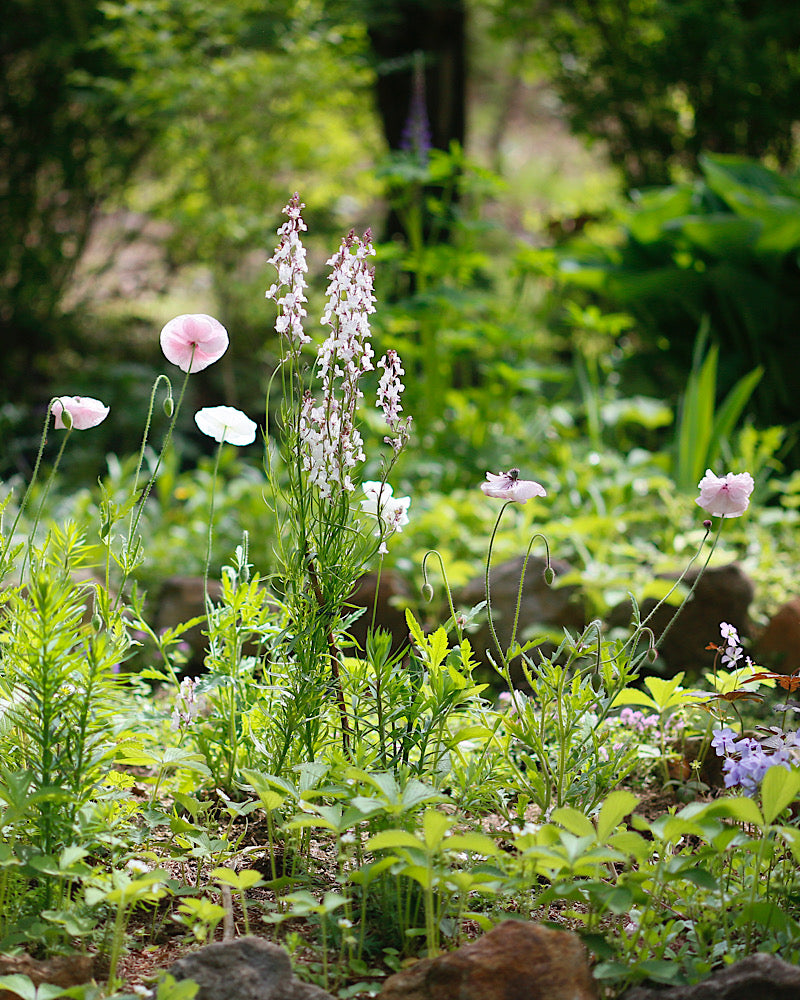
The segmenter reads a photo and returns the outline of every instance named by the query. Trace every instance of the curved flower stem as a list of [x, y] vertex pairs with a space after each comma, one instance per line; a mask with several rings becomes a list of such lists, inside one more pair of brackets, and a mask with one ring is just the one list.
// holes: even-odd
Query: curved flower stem
[[516, 639], [522, 600], [524, 582], [527, 565], [534, 542], [539, 538], [544, 542], [546, 553], [546, 568], [545, 573], [552, 572], [549, 544], [545, 535], [540, 532], [536, 532], [530, 539], [523, 563], [521, 571], [514, 616], [510, 644], [511, 649], [514, 645]]
[[[670, 620], [659, 638], [654, 644], [654, 648], [658, 649], [673, 625], [681, 608], [691, 599], [698, 585], [708, 566], [719, 540], [724, 522], [724, 518], [720, 518], [720, 523], [705, 561], [700, 569], [684, 599], [675, 614]], [[708, 536], [711, 528], [708, 528], [697, 553], [677, 582], [676, 586], [685, 576], [687, 571], [694, 561]], [[649, 621], [656, 609], [655, 607], [642, 624]]]
[[494, 543], [501, 519], [505, 510], [513, 501], [508, 501], [503, 504], [498, 515], [489, 540], [485, 570], [485, 588], [487, 607], [487, 619], [490, 633], [501, 660], [505, 673], [505, 679], [511, 686], [510, 669], [506, 656], [500, 644], [495, 627], [492, 612], [490, 577], [491, 560]]
[[[148, 411], [134, 478], [133, 493], [135, 496], [138, 486], [139, 478], [142, 466], [153, 413], [156, 393], [159, 383], [164, 380], [167, 386], [167, 399], [172, 401], [172, 385], [167, 375], [161, 373], [157, 377], [152, 387]], [[129, 528], [129, 539], [132, 534], [134, 526], [133, 522], [134, 514], [132, 510]], [[170, 416], [174, 416], [174, 412]]]
[[20, 571], [20, 581], [23, 580], [26, 561], [30, 559], [32, 551], [35, 535], [44, 506], [67, 443], [73, 428], [68, 427], [64, 436], [48, 479], [37, 509], [33, 524], [30, 530], [28, 538], [28, 544]]
[[[711, 530], [708, 526], [698, 548], [680, 575], [666, 594], [657, 603], [645, 618], [639, 622], [633, 635], [629, 638], [616, 655], [617, 660], [629, 646], [633, 646], [632, 657], [635, 652], [639, 639], [646, 627], [660, 607], [664, 604], [680, 585], [699, 556]], [[705, 562], [693, 583], [689, 591], [678, 606], [673, 616], [658, 641], [649, 643], [648, 650], [652, 648], [657, 649], [666, 634], [672, 626], [680, 611], [693, 594], [707, 566], [719, 540], [722, 524], [721, 523]]]
[[437, 550], [428, 550], [425, 554], [422, 561], [423, 587], [423, 592], [431, 599], [433, 595], [433, 588], [428, 579], [427, 562], [429, 557], [434, 556], [437, 558], [443, 578], [444, 585], [451, 617], [458, 638], [459, 644], [463, 641], [463, 633], [457, 617], [452, 596], [452, 592], [448, 580], [445, 565], [441, 553]]
[[224, 443], [224, 433], [217, 449], [213, 472], [211, 492], [207, 538], [206, 553], [204, 565], [203, 586], [204, 602], [207, 615], [211, 610], [208, 588], [209, 569], [211, 557], [216, 485], [221, 454]]
[[[166, 451], [171, 440], [191, 373], [191, 362], [182, 384], [177, 404], [174, 407], [168, 429], [161, 447], [155, 467], [144, 489], [132, 515], [124, 553], [123, 572], [113, 610], [117, 607], [122, 597], [125, 585], [132, 569], [132, 556], [135, 548], [134, 541], [140, 520], [147, 500], [153, 487]], [[158, 378], [153, 389], [154, 394], [158, 382]], [[143, 439], [142, 452], [144, 448], [145, 441]], [[146, 427], [145, 435], [149, 432]], [[137, 468], [137, 479], [139, 471]]]
[[170, 443], [174, 429], [188, 383], [191, 367], [186, 374], [182, 384], [177, 404], [174, 408], [171, 420], [160, 451], [155, 468], [143, 490], [135, 511], [135, 515], [132, 520], [126, 550], [126, 556], [130, 554], [132, 543], [132, 539], [137, 529], [146, 502], [156, 479], [165, 453]]
[[0, 580], [4, 577], [7, 571], [5, 563], [7, 555], [13, 541], [14, 532], [25, 509], [32, 489], [36, 482], [47, 438], [48, 427], [53, 405], [58, 397], [53, 397], [48, 405], [41, 437], [32, 475], [21, 502], [5, 543], [0, 554]]

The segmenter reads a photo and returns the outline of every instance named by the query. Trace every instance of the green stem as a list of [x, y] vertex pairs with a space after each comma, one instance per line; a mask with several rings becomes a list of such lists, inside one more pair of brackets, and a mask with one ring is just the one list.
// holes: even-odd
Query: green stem
[[112, 610], [116, 610], [124, 591], [124, 587], [132, 568], [131, 562], [134, 549], [134, 541], [140, 520], [147, 500], [151, 492], [162, 463], [164, 455], [170, 443], [184, 397], [191, 371], [191, 362], [184, 378], [178, 400], [174, 408], [168, 429], [161, 447], [155, 467], [148, 481], [136, 506], [130, 525], [128, 538], [125, 546], [123, 574], [119, 586], [118, 595]]
[[484, 576], [486, 587], [486, 614], [489, 625], [489, 631], [497, 651], [500, 656], [500, 660], [508, 675], [507, 679], [510, 683], [510, 672], [508, 668], [508, 662], [501, 646], [494, 625], [494, 618], [492, 614], [492, 589], [489, 574], [492, 564], [492, 550], [494, 546], [494, 541], [497, 536], [497, 530], [500, 526], [500, 520], [506, 507], [514, 501], [508, 500], [500, 509], [489, 539], [489, 549], [486, 555], [486, 570]]
[[20, 573], [20, 581], [24, 576], [25, 563], [31, 556], [35, 535], [40, 519], [42, 511], [54, 479], [68, 440], [72, 432], [72, 427], [69, 427], [64, 436], [53, 466], [45, 486], [34, 520], [32, 527], [29, 533], [28, 544], [21, 568]]
[[[165, 374], [161, 373], [157, 377], [153, 385], [151, 392], [148, 411], [134, 478], [133, 491], [133, 495], [135, 496], [137, 489], [142, 466], [153, 413], [156, 393], [159, 384], [163, 379], [166, 383], [168, 388], [168, 399], [172, 400], [172, 388], [170, 380]], [[132, 509], [131, 516], [131, 520], [129, 526], [129, 538], [133, 535], [133, 524], [134, 512]]]
[[9, 549], [13, 541], [14, 533], [27, 504], [32, 489], [36, 481], [46, 443], [49, 421], [53, 405], [58, 400], [56, 396], [49, 402], [32, 475], [16, 514], [14, 521], [0, 555], [0, 580], [4, 576], [7, 570], [5, 563]]
[[210, 599], [208, 591], [208, 583], [210, 562], [211, 558], [216, 485], [221, 454], [224, 443], [224, 432], [217, 450], [213, 472], [209, 512], [206, 553], [204, 566], [203, 587], [204, 601], [207, 615], [210, 611]]

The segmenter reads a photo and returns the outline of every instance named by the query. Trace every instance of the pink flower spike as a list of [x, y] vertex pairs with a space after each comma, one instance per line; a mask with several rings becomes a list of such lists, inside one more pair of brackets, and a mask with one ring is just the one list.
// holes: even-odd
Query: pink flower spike
[[227, 349], [229, 342], [228, 333], [219, 321], [206, 314], [183, 314], [172, 319], [163, 328], [160, 335], [161, 348], [167, 360], [176, 365], [185, 372], [199, 372], [220, 359]]
[[[55, 399], [52, 406], [52, 411], [54, 418], [55, 429], [65, 429], [69, 427], [79, 430], [89, 429], [98, 425], [106, 418], [110, 409], [100, 401], [91, 397], [71, 396], [62, 396]], [[67, 414], [67, 421], [64, 420], [65, 410]]]
[[698, 486], [701, 495], [694, 501], [712, 516], [727, 517], [739, 517], [746, 511], [755, 485], [752, 476], [746, 472], [738, 474], [728, 473], [724, 478], [716, 477], [709, 468]]
[[486, 496], [499, 499], [518, 502], [524, 504], [530, 499], [540, 496], [546, 496], [546, 490], [537, 482], [518, 479], [519, 469], [512, 469], [508, 472], [497, 475], [487, 472], [486, 477], [487, 481], [479, 486]]

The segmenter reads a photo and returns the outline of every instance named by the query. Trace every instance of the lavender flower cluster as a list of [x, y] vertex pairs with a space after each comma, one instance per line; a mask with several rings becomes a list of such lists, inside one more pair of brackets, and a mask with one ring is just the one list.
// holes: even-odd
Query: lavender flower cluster
[[740, 787], [750, 797], [757, 792], [763, 778], [769, 768], [775, 766], [783, 766], [789, 770], [795, 759], [793, 748], [800, 750], [800, 740], [796, 731], [782, 732], [775, 734], [773, 730], [768, 746], [752, 736], [737, 738], [735, 733], [728, 727], [715, 730], [711, 743], [718, 756], [726, 757], [723, 766], [725, 784], [727, 788]]
[[[738, 737], [729, 727], [723, 727], [714, 731], [711, 744], [718, 756], [726, 758], [723, 764], [725, 787], [740, 787], [750, 797], [756, 793], [766, 772], [773, 766], [782, 766], [790, 768], [800, 747], [800, 739], [796, 731], [785, 731], [775, 727], [770, 728], [768, 739], [763, 742], [752, 736]], [[724, 645], [720, 650], [722, 663], [731, 669], [737, 668], [744, 654], [736, 627], [724, 622], [719, 625]], [[744, 657], [746, 666], [752, 669], [752, 662], [749, 657]]]

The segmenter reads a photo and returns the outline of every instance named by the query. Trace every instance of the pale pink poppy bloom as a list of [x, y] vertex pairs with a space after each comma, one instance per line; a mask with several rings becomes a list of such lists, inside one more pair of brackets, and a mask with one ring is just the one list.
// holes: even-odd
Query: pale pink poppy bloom
[[241, 411], [229, 406], [221, 406], [201, 408], [195, 415], [195, 423], [202, 432], [220, 443], [224, 441], [232, 445], [241, 446], [250, 444], [256, 439], [257, 425]]
[[[53, 402], [51, 410], [53, 414], [56, 429], [68, 429], [85, 430], [99, 425], [108, 415], [110, 408], [98, 400], [90, 397], [74, 396], [62, 396], [56, 398]], [[66, 421], [64, 417], [65, 411], [67, 415]]]
[[489, 497], [525, 504], [529, 499], [540, 496], [546, 496], [546, 490], [538, 482], [518, 479], [519, 469], [512, 469], [508, 472], [497, 475], [487, 472], [486, 476], [487, 482], [480, 484], [481, 490]]
[[167, 359], [185, 372], [199, 372], [220, 359], [227, 349], [229, 342], [228, 333], [219, 321], [207, 314], [184, 314], [171, 319], [161, 331], [160, 340], [162, 350]]
[[746, 472], [738, 474], [728, 473], [724, 478], [716, 477], [709, 468], [698, 486], [701, 492], [695, 502], [713, 516], [726, 517], [737, 517], [742, 515], [748, 507], [750, 498], [754, 488], [753, 476]]

